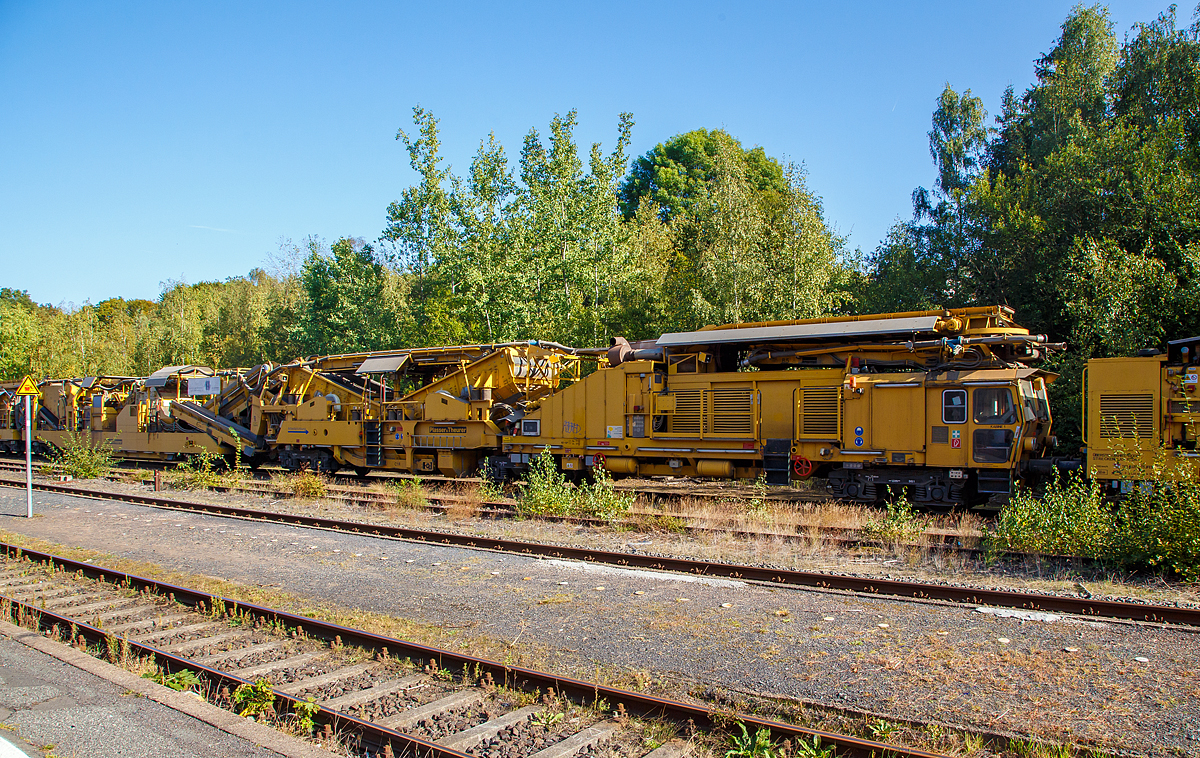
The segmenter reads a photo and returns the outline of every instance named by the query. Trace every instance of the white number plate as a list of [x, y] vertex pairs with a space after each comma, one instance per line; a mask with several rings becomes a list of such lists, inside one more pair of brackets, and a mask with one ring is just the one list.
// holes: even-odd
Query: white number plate
[[965, 479], [964, 471], [956, 469], [951, 469], [948, 473], [950, 479]]
[[859, 461], [849, 461], [843, 463], [843, 469], [863, 469], [863, 463]]

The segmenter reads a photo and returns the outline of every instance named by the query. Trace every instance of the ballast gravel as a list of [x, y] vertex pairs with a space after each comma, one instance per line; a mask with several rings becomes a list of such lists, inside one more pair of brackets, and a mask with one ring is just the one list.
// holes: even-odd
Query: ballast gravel
[[[751, 693], [881, 714], [888, 717], [1064, 740], [1151, 756], [1200, 755], [1200, 637], [1191, 629], [1063, 617], [1051, 620], [983, 613], [960, 605], [724, 582], [683, 581], [674, 575], [604, 569], [603, 575], [588, 576], [589, 565], [567, 566], [533, 558], [171, 512], [140, 506], [35, 492], [36, 519], [5, 518], [3, 529], [57, 543], [154, 563], [168, 569], [281, 589], [326, 605], [392, 615], [444, 628], [448, 640], [484, 638], [544, 655], [543, 668], [590, 679], [598, 667], [627, 674], [629, 682], [659, 683], [678, 696], [702, 693], [714, 701]], [[23, 515], [24, 492], [0, 487], [0, 514]]]

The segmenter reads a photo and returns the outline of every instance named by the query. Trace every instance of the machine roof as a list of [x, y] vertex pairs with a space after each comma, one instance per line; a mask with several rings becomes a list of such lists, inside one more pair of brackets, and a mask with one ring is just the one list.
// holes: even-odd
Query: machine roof
[[934, 334], [938, 316], [920, 316], [900, 319], [880, 319], [856, 321], [705, 330], [690, 332], [664, 334], [657, 339], [657, 346], [664, 347], [742, 343], [773, 343], [864, 336], [887, 335]]

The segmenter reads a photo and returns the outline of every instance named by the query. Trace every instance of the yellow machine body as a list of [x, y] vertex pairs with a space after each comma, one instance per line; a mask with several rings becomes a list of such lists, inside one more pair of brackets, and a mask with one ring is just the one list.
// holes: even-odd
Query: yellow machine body
[[1089, 360], [1084, 379], [1084, 430], [1087, 469], [1092, 477], [1128, 488], [1134, 482], [1147, 480], [1168, 481], [1182, 479], [1200, 479], [1200, 452], [1197, 448], [1197, 432], [1200, 427], [1200, 365], [1192, 351], [1172, 360], [1172, 355], [1095, 359]]
[[147, 378], [117, 377], [89, 377], [84, 379], [43, 381], [40, 385], [40, 407], [35, 418], [34, 439], [41, 447], [62, 449], [76, 442], [97, 446], [105, 445], [121, 458], [144, 460], [173, 460], [203, 452], [215, 455], [232, 454], [233, 448], [223, 444], [205, 431], [176, 418], [171, 411], [188, 399], [188, 380], [199, 378], [219, 382], [210, 368], [193, 366], [165, 367]]
[[[831, 493], [843, 498], [872, 499], [903, 487], [917, 501], [946, 505], [1011, 492], [1030, 459], [1046, 455], [1052, 423], [1045, 390], [1055, 375], [1015, 362], [1046, 343], [1012, 322], [1009, 310], [979, 308], [834, 319], [733, 325], [660, 338], [651, 347], [616, 346], [598, 372], [540, 402], [503, 441], [509, 464], [519, 468], [548, 448], [565, 472], [599, 465], [616, 474], [752, 478], [763, 476], [773, 485], [817, 475], [828, 478]], [[926, 332], [897, 339], [911, 328]]]
[[260, 378], [247, 378], [246, 400], [237, 406], [246, 425], [285, 467], [332, 470], [346, 465], [364, 473], [372, 469], [462, 477], [477, 474], [481, 457], [500, 448], [501, 423], [529, 401], [540, 399], [579, 377], [579, 359], [563, 346], [532, 343], [496, 345], [458, 346], [313, 358], [270, 369]]

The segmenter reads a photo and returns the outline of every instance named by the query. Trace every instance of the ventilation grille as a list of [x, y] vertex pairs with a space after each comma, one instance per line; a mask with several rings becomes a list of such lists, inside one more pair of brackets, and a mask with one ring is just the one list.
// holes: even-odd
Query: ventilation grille
[[840, 385], [829, 387], [813, 387], [801, 389], [802, 416], [801, 423], [801, 437], [820, 437], [837, 439], [839, 430], [839, 415]]
[[931, 442], [936, 443], [945, 444], [949, 442], [949, 428], [946, 426], [931, 426]]
[[725, 389], [709, 391], [711, 431], [715, 436], [742, 436], [753, 435], [754, 423], [753, 391], [748, 389]]
[[678, 390], [672, 393], [675, 399], [675, 412], [670, 416], [669, 433], [679, 435], [692, 435], [698, 437], [701, 433], [703, 414], [703, 390]]
[[1155, 427], [1154, 399], [1151, 394], [1143, 395], [1100, 395], [1100, 436], [1105, 439], [1122, 438], [1131, 439], [1135, 438], [1148, 439], [1154, 437]]
[[670, 415], [668, 434], [698, 437], [753, 437], [755, 424], [754, 391], [749, 389], [734, 389], [704, 390], [675, 390], [675, 412]]
[[1175, 414], [1196, 414], [1200, 413], [1200, 400], [1194, 401], [1169, 401], [1170, 413]]

